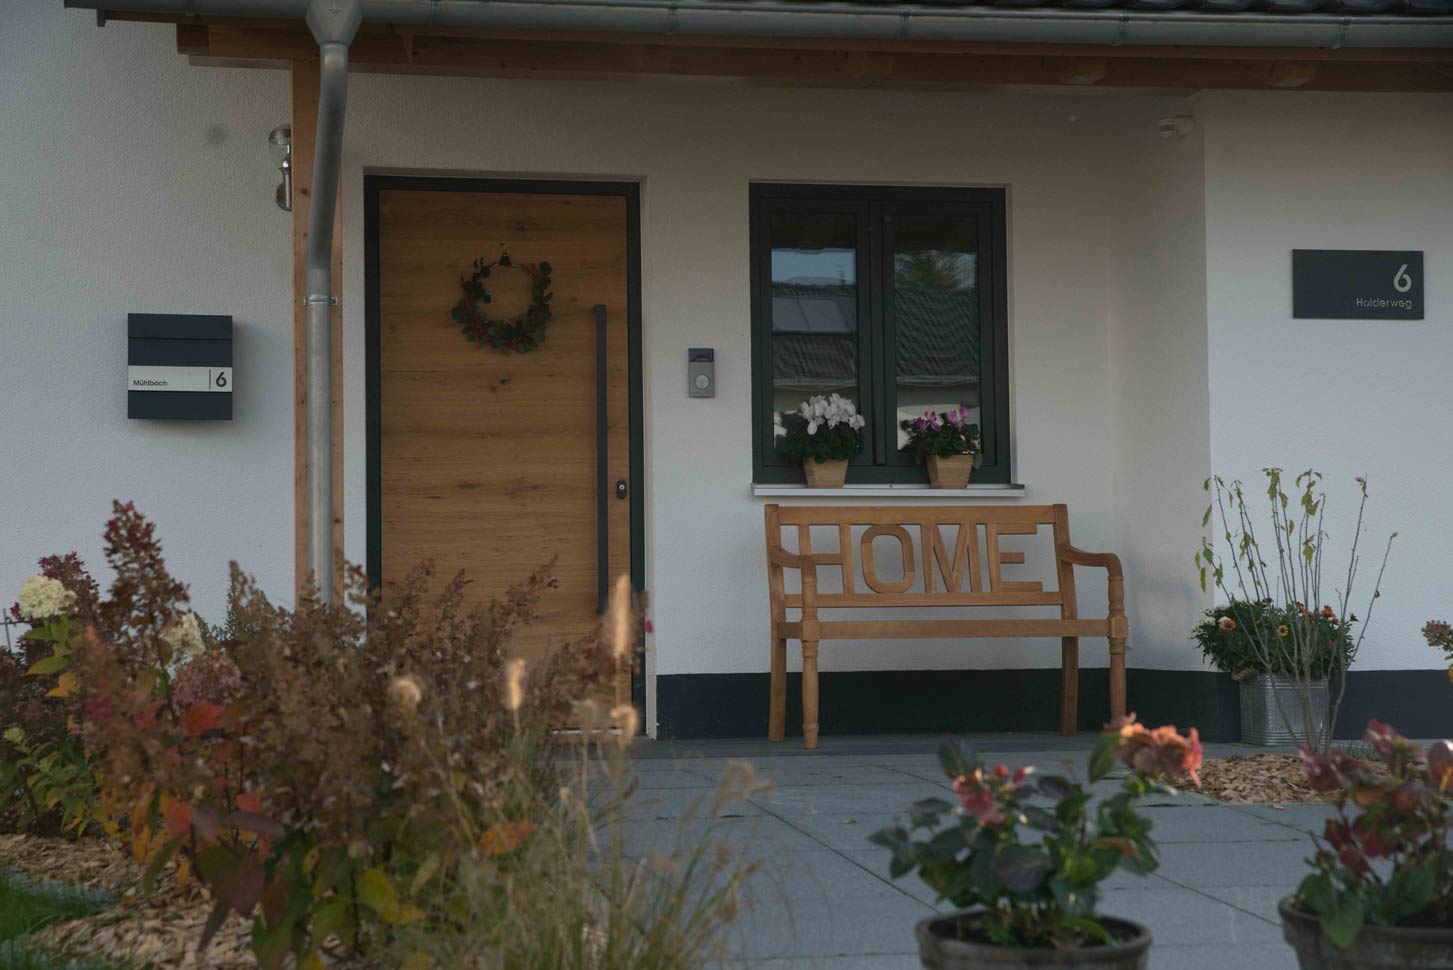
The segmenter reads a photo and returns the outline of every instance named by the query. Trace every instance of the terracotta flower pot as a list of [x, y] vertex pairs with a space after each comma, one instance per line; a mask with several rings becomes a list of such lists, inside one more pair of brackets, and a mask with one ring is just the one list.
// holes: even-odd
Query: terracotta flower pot
[[839, 488], [844, 485], [848, 466], [848, 460], [817, 461], [809, 459], [802, 462], [808, 488]]
[[916, 925], [921, 964], [929, 970], [1026, 970], [1030, 968], [1055, 968], [1059, 970], [1145, 970], [1152, 935], [1147, 928], [1131, 921], [1110, 917], [1099, 918], [1116, 942], [1074, 950], [1010, 947], [956, 938], [960, 921], [975, 912], [971, 910], [963, 913], [929, 917]]
[[1290, 897], [1279, 902], [1284, 939], [1296, 950], [1300, 970], [1453, 970], [1453, 928], [1363, 926], [1346, 949], [1338, 948], [1321, 930], [1319, 918], [1294, 906]]
[[973, 469], [975, 455], [965, 454], [947, 457], [935, 456], [927, 456], [926, 461], [931, 486], [935, 488], [963, 488], [967, 486]]

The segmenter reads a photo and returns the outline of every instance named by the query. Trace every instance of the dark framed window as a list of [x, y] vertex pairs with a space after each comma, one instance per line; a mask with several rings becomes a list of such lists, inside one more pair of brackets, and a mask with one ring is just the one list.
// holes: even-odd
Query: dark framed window
[[927, 483], [926, 469], [902, 449], [907, 441], [899, 423], [927, 411], [967, 407], [980, 429], [984, 455], [972, 478], [974, 482], [1010, 483], [1005, 195], [1002, 189], [754, 184], [750, 190], [754, 481], [765, 484], [801, 483], [802, 469], [776, 450], [775, 420], [813, 395], [838, 393], [853, 400], [866, 419], [864, 452], [849, 465], [849, 484]]

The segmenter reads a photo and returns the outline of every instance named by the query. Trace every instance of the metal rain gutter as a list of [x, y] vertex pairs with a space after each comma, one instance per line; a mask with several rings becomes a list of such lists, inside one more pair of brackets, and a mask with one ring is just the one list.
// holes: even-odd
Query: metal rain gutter
[[333, 603], [334, 576], [332, 449], [332, 309], [339, 301], [333, 296], [332, 261], [333, 233], [342, 158], [343, 135], [348, 86], [348, 48], [363, 19], [358, 0], [310, 0], [304, 17], [320, 48], [320, 79], [312, 188], [309, 206], [306, 259], [307, 361], [307, 401], [308, 457], [306, 489], [309, 512], [307, 561], [322, 604]]
[[[367, 23], [510, 29], [546, 29], [692, 35], [834, 37], [868, 40], [948, 40], [1013, 43], [1072, 43], [1106, 45], [1176, 45], [1309, 47], [1453, 47], [1453, 16], [1220, 13], [1099, 9], [952, 7], [937, 3], [865, 3], [842, 0], [424, 0], [353, 0]], [[205, 16], [300, 17], [313, 5], [309, 0], [64, 0], [67, 7]]]

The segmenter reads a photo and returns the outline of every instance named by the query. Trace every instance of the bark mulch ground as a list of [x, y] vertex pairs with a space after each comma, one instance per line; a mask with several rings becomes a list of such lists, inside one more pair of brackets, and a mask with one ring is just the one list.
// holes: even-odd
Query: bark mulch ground
[[[1174, 782], [1175, 787], [1196, 792], [1226, 803], [1264, 804], [1276, 806], [1299, 803], [1328, 803], [1332, 799], [1309, 788], [1300, 755], [1269, 754], [1239, 755], [1205, 760], [1199, 772], [1201, 784], [1198, 788], [1186, 777]], [[1380, 772], [1386, 769], [1378, 762], [1369, 762], [1374, 771]]]
[[204, 953], [196, 951], [211, 905], [197, 887], [181, 888], [165, 874], [150, 894], [141, 893], [143, 870], [113, 843], [99, 839], [63, 840], [4, 834], [0, 839], [0, 865], [12, 867], [37, 883], [57, 883], [108, 894], [116, 898], [115, 905], [89, 916], [57, 923], [25, 939], [27, 946], [75, 959], [98, 960], [113, 964], [171, 970], [250, 970], [257, 965], [248, 947], [249, 929], [247, 922], [232, 914]]

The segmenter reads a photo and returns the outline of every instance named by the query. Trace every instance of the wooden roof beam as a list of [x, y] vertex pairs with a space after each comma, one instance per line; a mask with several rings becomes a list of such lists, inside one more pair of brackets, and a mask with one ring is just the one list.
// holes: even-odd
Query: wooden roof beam
[[[1365, 59], [1357, 49], [1322, 58], [1139, 56], [1070, 56], [1005, 45], [979, 51], [842, 49], [808, 46], [690, 44], [683, 40], [615, 34], [587, 41], [564, 41], [551, 34], [499, 36], [432, 32], [400, 32], [391, 28], [360, 31], [349, 55], [355, 71], [491, 77], [622, 78], [696, 77], [767, 83], [936, 87], [1031, 86], [1085, 86], [1165, 90], [1294, 88], [1304, 90], [1453, 92], [1453, 51], [1442, 52], [1442, 61]], [[230, 24], [178, 26], [178, 48], [197, 63], [268, 66], [317, 59], [316, 43], [300, 27], [240, 27]]]

